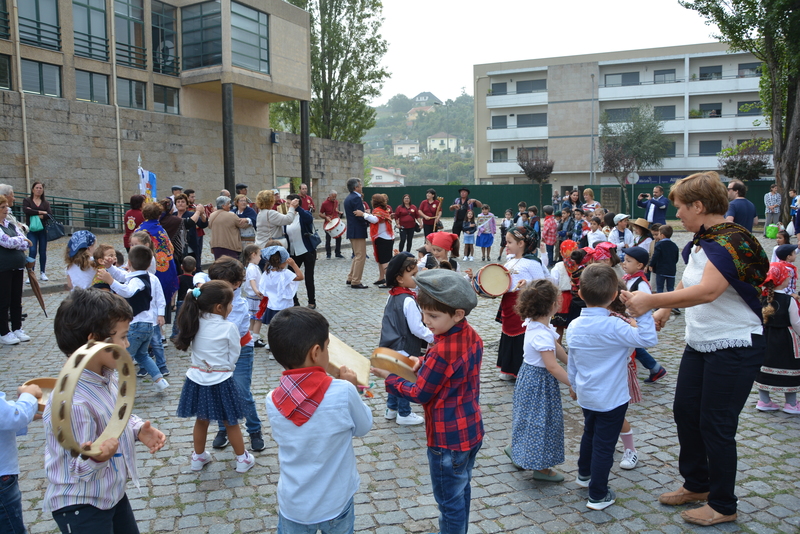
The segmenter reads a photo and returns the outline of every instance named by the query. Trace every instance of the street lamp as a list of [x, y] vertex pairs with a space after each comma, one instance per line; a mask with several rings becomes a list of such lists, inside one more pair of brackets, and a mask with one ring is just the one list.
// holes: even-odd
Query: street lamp
[[[449, 118], [449, 106], [435, 100], [434, 105], [444, 106], [446, 109], [445, 130], [446, 136], [446, 150], [449, 150], [449, 132], [448, 128]], [[445, 153], [446, 175], [446, 183], [449, 183], [449, 156], [447, 152]]]

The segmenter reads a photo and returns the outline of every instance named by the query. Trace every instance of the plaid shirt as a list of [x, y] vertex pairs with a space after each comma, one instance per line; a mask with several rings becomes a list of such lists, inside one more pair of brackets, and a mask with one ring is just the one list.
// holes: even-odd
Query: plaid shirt
[[542, 241], [547, 245], [554, 245], [557, 239], [557, 224], [553, 216], [546, 216], [543, 223], [542, 228]]
[[764, 197], [764, 202], [766, 206], [774, 205], [776, 207], [772, 208], [766, 207], [765, 212], [768, 213], [780, 213], [781, 195], [778, 193], [767, 193]]
[[438, 447], [450, 450], [465, 451], [472, 449], [482, 440], [484, 433], [479, 402], [480, 392], [480, 372], [483, 348], [483, 341], [465, 319], [456, 325], [444, 335], [437, 335], [427, 355], [423, 358], [416, 383], [412, 383], [394, 374], [390, 375], [385, 381], [387, 392], [424, 405], [427, 442], [428, 447]]

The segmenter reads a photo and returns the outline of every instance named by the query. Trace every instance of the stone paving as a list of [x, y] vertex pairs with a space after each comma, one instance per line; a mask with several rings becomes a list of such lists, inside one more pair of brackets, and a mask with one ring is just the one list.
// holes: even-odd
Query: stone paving
[[[683, 507], [666, 507], [657, 502], [658, 494], [681, 486], [677, 465], [678, 446], [671, 410], [676, 375], [683, 346], [683, 316], [671, 321], [652, 352], [670, 373], [655, 385], [642, 384], [644, 401], [629, 408], [640, 459], [637, 469], [626, 471], [614, 465], [609, 485], [617, 492], [617, 503], [603, 511], [589, 511], [585, 506], [589, 491], [574, 483], [582, 420], [580, 408], [564, 393], [566, 463], [557, 468], [566, 474], [566, 482], [556, 484], [532, 480], [531, 472], [516, 471], [502, 451], [510, 436], [513, 383], [499, 381], [494, 365], [500, 330], [494, 319], [499, 301], [482, 300], [468, 318], [485, 342], [481, 397], [486, 433], [474, 470], [470, 532], [598, 532], [621, 533], [738, 532], [771, 533], [800, 531], [800, 457], [797, 445], [800, 440], [800, 418], [779, 412], [763, 414], [755, 410], [755, 391], [740, 417], [738, 486], [739, 521], [714, 527], [691, 527], [678, 516]], [[256, 454], [257, 464], [248, 474], [236, 474], [232, 449], [211, 452], [215, 461], [198, 474], [188, 469], [193, 421], [174, 416], [189, 355], [170, 347], [167, 351], [172, 387], [157, 395], [150, 381], [140, 379], [135, 412], [168, 434], [167, 445], [154, 456], [138, 445], [141, 492], [130, 484], [128, 491], [141, 532], [219, 533], [273, 532], [277, 524], [276, 486], [279, 474], [276, 446], [271, 438], [263, 404], [266, 393], [277, 384], [281, 369], [263, 350], [257, 351], [252, 385], [263, 421], [267, 450]], [[438, 514], [428, 474], [423, 426], [403, 427], [384, 419], [385, 393], [379, 381], [374, 398], [365, 400], [374, 413], [374, 428], [364, 437], [353, 440], [362, 482], [356, 497], [356, 531], [385, 534], [436, 531]], [[350, 260], [324, 260], [317, 262], [318, 309], [330, 320], [332, 332], [365, 355], [377, 345], [386, 292], [380, 289], [352, 290], [344, 284]], [[31, 343], [0, 347], [0, 390], [12, 393], [21, 382], [37, 376], [57, 376], [65, 358], [55, 346], [51, 320], [64, 293], [45, 294], [50, 319], [45, 318], [32, 298], [25, 297], [26, 331], [34, 338]], [[54, 520], [40, 510], [46, 482], [43, 466], [43, 423], [33, 422], [27, 436], [18, 438], [25, 520], [32, 533], [58, 532]], [[364, 280], [367, 284], [377, 278], [377, 265], [368, 259]], [[688, 240], [688, 234], [675, 234], [680, 246]], [[305, 289], [301, 287], [300, 301], [305, 303]], [[774, 242], [766, 241], [769, 252]]]

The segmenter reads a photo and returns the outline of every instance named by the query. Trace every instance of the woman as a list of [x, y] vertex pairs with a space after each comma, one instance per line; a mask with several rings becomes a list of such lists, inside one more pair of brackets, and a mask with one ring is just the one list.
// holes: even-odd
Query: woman
[[570, 214], [574, 212], [575, 209], [581, 209], [582, 205], [579, 200], [580, 194], [577, 189], [571, 192], [567, 200], [564, 201], [561, 206], [562, 212], [566, 210], [570, 212]]
[[370, 224], [370, 236], [373, 246], [374, 257], [379, 265], [379, 280], [373, 283], [382, 288], [386, 288], [385, 272], [386, 267], [392, 256], [392, 252], [394, 237], [391, 221], [391, 215], [387, 208], [387, 203], [383, 194], [374, 194], [372, 198], [372, 213], [365, 213], [358, 210], [354, 211], [356, 216], [363, 216]]
[[173, 213], [173, 201], [169, 198], [165, 198], [160, 203], [163, 210], [162, 214], [159, 219], [159, 222], [166, 232], [173, 246], [173, 255], [176, 266], [180, 265], [185, 254], [186, 240], [186, 230], [182, 218]]
[[599, 202], [595, 201], [594, 196], [593, 190], [590, 188], [586, 188], [583, 190], [584, 204], [580, 207], [584, 212], [589, 211], [593, 211], [601, 207]]
[[769, 267], [767, 257], [756, 238], [744, 228], [725, 219], [728, 203], [727, 191], [716, 172], [703, 172], [679, 180], [671, 189], [669, 199], [677, 209], [677, 216], [688, 231], [694, 232], [694, 237], [683, 251], [683, 260], [688, 262], [681, 281], [673, 292], [655, 294], [627, 293], [623, 295], [630, 312], [637, 316], [655, 308], [654, 318], [658, 327], [665, 325], [673, 308], [686, 308], [686, 344], [677, 380], [673, 410], [680, 445], [679, 468], [685, 482], [678, 490], [662, 494], [659, 498], [660, 503], [671, 505], [708, 501], [704, 507], [684, 511], [680, 514], [685, 521], [701, 525], [711, 525], [736, 520], [737, 498], [734, 492], [737, 472], [736, 433], [739, 415], [747, 399], [763, 358], [764, 345], [759, 285], [765, 280]]
[[45, 224], [48, 216], [53, 214], [51, 208], [44, 195], [44, 188], [41, 182], [37, 181], [33, 183], [31, 190], [31, 196], [23, 199], [23, 212], [27, 217], [30, 230], [27, 237], [32, 243], [29, 253], [30, 258], [35, 260], [37, 255], [37, 248], [40, 255], [40, 280], [45, 281], [49, 280], [46, 275], [47, 247], [47, 232]]
[[402, 252], [405, 244], [405, 251], [410, 252], [412, 245], [413, 236], [415, 232], [415, 228], [418, 223], [419, 214], [416, 206], [411, 204], [410, 195], [405, 194], [402, 200], [402, 204], [398, 206], [393, 215], [399, 227], [400, 239], [398, 250]]
[[426, 198], [421, 204], [419, 208], [419, 214], [422, 220], [424, 236], [426, 237], [433, 232], [441, 214], [441, 202], [436, 196], [436, 191], [433, 189], [428, 189], [426, 193]]
[[127, 253], [129, 252], [131, 247], [130, 242], [130, 237], [134, 232], [145, 220], [142, 211], [142, 207], [145, 200], [145, 195], [131, 195], [129, 203], [130, 209], [124, 214], [125, 226], [125, 232], [123, 238], [123, 243]]
[[242, 243], [240, 229], [251, 226], [251, 221], [246, 218], [240, 218], [231, 212], [232, 203], [230, 198], [226, 196], [221, 196], [216, 199], [216, 211], [209, 216], [208, 221], [208, 228], [212, 231], [211, 240], [211, 250], [216, 260], [222, 256], [229, 256], [239, 260], [242, 248]]
[[248, 203], [248, 199], [246, 195], [238, 194], [234, 199], [232, 212], [241, 218], [246, 218], [251, 221], [251, 225], [240, 230], [240, 234], [242, 241], [249, 244], [255, 241], [255, 237], [257, 221], [257, 213]]
[[158, 203], [153, 202], [145, 204], [142, 211], [145, 220], [135, 231], [144, 231], [149, 234], [153, 243], [155, 250], [156, 270], [155, 274], [161, 284], [166, 303], [171, 303], [173, 294], [177, 291], [179, 282], [176, 265], [174, 259], [174, 249], [166, 231], [158, 221], [163, 212], [163, 206]]
[[289, 207], [286, 214], [281, 213], [275, 209], [276, 201], [274, 192], [270, 190], [261, 190], [256, 197], [256, 204], [260, 211], [257, 217], [256, 233], [255, 244], [263, 249], [266, 245], [267, 241], [274, 239], [279, 241], [286, 248], [287, 243], [285, 237], [283, 227], [292, 223], [295, 218], [296, 211], [300, 204], [299, 199], [295, 199], [289, 202]]
[[[33, 245], [14, 224], [9, 221], [7, 217], [10, 208], [7, 197], [0, 195], [0, 344], [11, 345], [32, 340], [22, 329], [22, 302], [23, 274], [27, 259], [26, 250]], [[11, 326], [9, 330], [9, 314]]]
[[[316, 249], [312, 247], [309, 235], [315, 232], [312, 213], [299, 206], [295, 207], [297, 215], [291, 223], [286, 226], [286, 234], [288, 238], [288, 251], [298, 267], [304, 267], [304, 278], [308, 301], [308, 308], [316, 309], [314, 273], [316, 260]], [[299, 195], [291, 194], [287, 196], [287, 201], [292, 202], [296, 200], [300, 202]], [[294, 299], [295, 306], [300, 304], [296, 293]]]
[[186, 240], [184, 257], [190, 255], [195, 258], [198, 271], [201, 271], [201, 249], [198, 238], [197, 228], [205, 228], [209, 225], [203, 218], [205, 211], [202, 205], [198, 205], [195, 211], [188, 211], [189, 201], [186, 194], [180, 194], [175, 196], [175, 206], [177, 209], [177, 217], [182, 218], [186, 232]]

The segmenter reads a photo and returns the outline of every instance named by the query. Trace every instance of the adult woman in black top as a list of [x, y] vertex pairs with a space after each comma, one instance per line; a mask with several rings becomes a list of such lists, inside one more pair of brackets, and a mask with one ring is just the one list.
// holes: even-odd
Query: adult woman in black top
[[196, 261], [196, 269], [202, 272], [201, 263], [201, 249], [197, 234], [197, 228], [205, 228], [209, 225], [203, 218], [205, 208], [201, 205], [196, 205], [196, 211], [188, 211], [189, 201], [187, 195], [183, 194], [175, 195], [174, 203], [177, 210], [177, 216], [183, 219], [184, 226], [186, 230], [186, 241], [184, 245], [184, 252], [183, 257], [190, 255], [194, 257]]
[[[46, 273], [47, 251], [47, 231], [45, 227], [47, 216], [52, 214], [52, 210], [44, 195], [44, 188], [42, 182], [37, 181], [33, 183], [30, 196], [23, 199], [22, 205], [24, 215], [27, 217], [29, 229], [41, 225], [40, 229], [36, 231], [29, 231], [27, 237], [32, 243], [29, 253], [30, 257], [35, 260], [38, 250], [40, 266], [40, 279], [44, 281], [49, 281]], [[33, 220], [39, 218], [38, 224]]]

